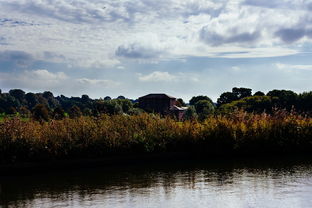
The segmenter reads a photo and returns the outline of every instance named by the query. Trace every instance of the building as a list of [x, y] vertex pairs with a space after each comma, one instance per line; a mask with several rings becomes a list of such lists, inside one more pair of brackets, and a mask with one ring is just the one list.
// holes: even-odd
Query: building
[[166, 94], [149, 94], [139, 98], [139, 107], [148, 112], [158, 113], [162, 115], [174, 115], [177, 119], [182, 120], [185, 112], [187, 108], [179, 107], [175, 104], [177, 104], [177, 99], [174, 97], [170, 96]]

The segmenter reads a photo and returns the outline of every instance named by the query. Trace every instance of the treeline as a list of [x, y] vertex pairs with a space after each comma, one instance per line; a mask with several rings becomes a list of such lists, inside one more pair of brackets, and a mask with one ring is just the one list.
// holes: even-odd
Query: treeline
[[107, 114], [112, 115], [125, 113], [130, 115], [139, 114], [142, 110], [136, 108], [136, 102], [125, 98], [123, 95], [113, 99], [107, 95], [104, 99], [92, 99], [87, 95], [83, 95], [80, 97], [67, 97], [63, 95], [55, 97], [51, 92], [47, 91], [40, 93], [26, 93], [20, 89], [13, 89], [6, 93], [0, 93], [0, 113], [2, 116], [19, 114], [21, 117], [28, 118], [32, 117], [38, 120], [58, 119], [62, 119], [65, 117], [70, 117], [72, 118], [82, 116], [98, 116], [102, 114]]
[[271, 114], [275, 111], [280, 110], [284, 110], [288, 112], [292, 111], [298, 113], [306, 115], [311, 115], [312, 109], [312, 91], [298, 94], [290, 90], [271, 90], [266, 94], [260, 91], [258, 91], [252, 94], [252, 89], [248, 88], [240, 88], [234, 87], [231, 92], [225, 92], [221, 94], [217, 101], [217, 103], [213, 103], [209, 97], [205, 96], [197, 96], [193, 97], [190, 101], [190, 106], [186, 113], [186, 118], [193, 117], [197, 117], [201, 120], [203, 120], [212, 114], [222, 115], [226, 114], [230, 114], [236, 111], [240, 110], [245, 111], [251, 113], [255, 113], [260, 114], [265, 112], [266, 113]]
[[[26, 93], [20, 89], [13, 89], [6, 93], [0, 92], [0, 117], [11, 115], [18, 115], [25, 118], [33, 118], [37, 120], [62, 119], [66, 117], [74, 118], [82, 116], [99, 116], [103, 114], [114, 115], [122, 114], [135, 115], [141, 114], [144, 111], [138, 107], [137, 100], [126, 99], [123, 95], [113, 99], [107, 95], [104, 99], [91, 99], [87, 94], [80, 97], [67, 97], [62, 95], [55, 97], [52, 93], [48, 91], [41, 93]], [[271, 114], [276, 109], [282, 109], [289, 112], [292, 111], [309, 115], [312, 111], [312, 92], [306, 92], [298, 94], [289, 90], [273, 90], [266, 93], [258, 91], [253, 94], [251, 88], [239, 88], [235, 87], [229, 92], [223, 92], [215, 104], [207, 95], [193, 96], [187, 105], [180, 97], [176, 105], [189, 107], [186, 112], [184, 118], [187, 119], [196, 119], [203, 120], [211, 115], [220, 114], [230, 114], [238, 110], [242, 110], [247, 112], [260, 113], [264, 112]]]

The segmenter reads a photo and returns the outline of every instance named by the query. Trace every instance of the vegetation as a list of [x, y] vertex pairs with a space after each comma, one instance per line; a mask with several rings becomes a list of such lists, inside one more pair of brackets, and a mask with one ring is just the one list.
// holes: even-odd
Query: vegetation
[[223, 93], [216, 104], [207, 96], [194, 96], [187, 105], [182, 99], [177, 100], [180, 106], [188, 106], [183, 121], [178, 121], [172, 117], [167, 117], [163, 115], [148, 114], [139, 108], [136, 101], [128, 99], [123, 96], [113, 99], [109, 97], [94, 100], [85, 95], [69, 98], [62, 96], [54, 97], [51, 92], [37, 93], [26, 93], [19, 89], [0, 94], [0, 163], [5, 164], [30, 161], [43, 161], [59, 159], [86, 158], [100, 158], [118, 154], [180, 152], [194, 154], [211, 155], [255, 154], [260, 155], [294, 153], [312, 153], [312, 119], [311, 115], [312, 105], [312, 91], [299, 94], [286, 90], [273, 90], [267, 93], [257, 92], [253, 95], [250, 88], [233, 88], [232, 92]]
[[62, 159], [104, 157], [119, 154], [146, 153], [177, 152], [184, 152], [193, 154], [212, 155], [245, 154], [257, 154], [261, 155], [287, 153], [310, 153], [312, 149], [312, 119], [297, 114], [284, 111], [277, 111], [272, 114], [256, 114], [237, 111], [230, 116], [226, 115], [212, 116], [200, 122], [195, 119], [182, 122], [177, 122], [172, 118], [156, 116], [151, 114], [142, 114], [133, 116], [115, 115], [103, 115], [99, 117], [91, 117], [83, 116], [76, 118], [68, 118], [46, 122], [40, 122], [32, 120], [25, 122], [17, 117], [9, 119], [5, 118], [0, 125], [0, 153], [1, 163], [6, 163]]

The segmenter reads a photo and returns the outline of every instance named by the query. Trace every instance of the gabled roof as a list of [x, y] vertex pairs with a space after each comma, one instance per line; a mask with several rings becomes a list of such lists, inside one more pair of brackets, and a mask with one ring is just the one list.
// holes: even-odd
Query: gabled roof
[[139, 99], [144, 98], [148, 99], [159, 98], [165, 98], [176, 99], [175, 97], [167, 95], [167, 94], [162, 93], [156, 94], [158, 93], [151, 93], [153, 94], [144, 95], [146, 96], [139, 97]]

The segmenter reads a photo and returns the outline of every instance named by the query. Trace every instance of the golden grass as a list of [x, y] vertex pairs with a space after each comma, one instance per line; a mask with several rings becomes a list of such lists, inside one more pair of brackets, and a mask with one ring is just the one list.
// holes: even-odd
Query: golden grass
[[104, 157], [108, 155], [130, 153], [181, 152], [199, 153], [204, 155], [215, 154], [259, 154], [312, 152], [312, 118], [277, 110], [273, 115], [265, 114], [254, 114], [239, 112], [224, 116], [212, 116], [201, 122], [194, 120], [178, 122], [170, 118], [163, 118], [150, 114], [146, 114], [131, 116], [120, 115], [95, 117], [82, 117], [74, 119], [66, 118], [62, 120], [53, 120], [49, 122], [23, 121], [18, 118], [4, 119], [0, 124], [0, 156], [3, 164], [19, 161], [29, 161], [71, 158]]

